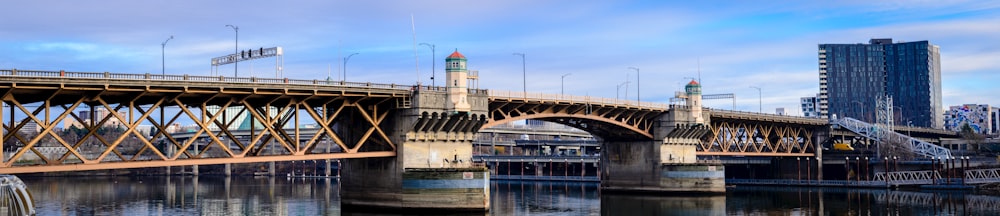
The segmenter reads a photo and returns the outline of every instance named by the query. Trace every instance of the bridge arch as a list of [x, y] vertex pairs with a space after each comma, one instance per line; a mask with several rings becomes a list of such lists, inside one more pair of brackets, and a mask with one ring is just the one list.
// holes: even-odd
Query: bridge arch
[[492, 118], [481, 128], [487, 128], [516, 121], [534, 119], [562, 124], [583, 130], [590, 133], [596, 137], [607, 139], [632, 139], [643, 138], [652, 139], [652, 135], [648, 131], [633, 125], [611, 119], [598, 116], [577, 114], [555, 113], [539, 113], [535, 114], [499, 119]]
[[534, 119], [562, 124], [583, 130], [603, 139], [621, 141], [648, 140], [654, 139], [651, 130], [654, 120], [665, 112], [665, 109], [652, 109], [648, 107], [632, 106], [614, 103], [560, 102], [544, 100], [537, 100], [518, 98], [490, 97], [488, 113], [488, 119], [481, 129], [521, 120]]

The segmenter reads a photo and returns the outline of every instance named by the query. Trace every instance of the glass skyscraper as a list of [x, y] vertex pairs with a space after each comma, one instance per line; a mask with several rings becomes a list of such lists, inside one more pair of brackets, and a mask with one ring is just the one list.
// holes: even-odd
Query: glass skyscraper
[[819, 115], [828, 118], [833, 115], [851, 117], [867, 122], [876, 122], [875, 109], [879, 95], [890, 95], [893, 100], [893, 120], [898, 125], [906, 125], [909, 121], [913, 126], [939, 128], [943, 128], [943, 117], [939, 47], [926, 41], [906, 42], [893, 43], [890, 39], [871, 39], [868, 44], [820, 44], [818, 48], [819, 60], [819, 81], [820, 85], [819, 104]]

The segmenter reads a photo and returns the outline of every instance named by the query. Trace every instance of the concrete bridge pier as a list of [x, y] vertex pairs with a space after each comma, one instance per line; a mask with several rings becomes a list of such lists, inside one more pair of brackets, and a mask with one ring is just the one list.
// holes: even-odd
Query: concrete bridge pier
[[390, 114], [383, 127], [396, 147], [396, 157], [378, 158], [343, 159], [341, 165], [342, 175], [341, 202], [345, 209], [361, 206], [378, 209], [448, 211], [489, 211], [489, 171], [484, 165], [472, 163], [472, 142], [478, 129], [486, 122], [486, 107], [488, 102], [485, 96], [470, 96], [469, 101], [473, 108], [466, 112], [457, 112], [445, 107], [445, 92], [418, 92], [414, 97], [413, 108], [399, 108]]
[[602, 176], [601, 189], [610, 192], [630, 192], [660, 194], [681, 193], [725, 193], [725, 173], [722, 164], [697, 160], [696, 145], [710, 132], [707, 113], [700, 112], [701, 107], [677, 107], [658, 116], [651, 131], [652, 140], [606, 141], [602, 150]]

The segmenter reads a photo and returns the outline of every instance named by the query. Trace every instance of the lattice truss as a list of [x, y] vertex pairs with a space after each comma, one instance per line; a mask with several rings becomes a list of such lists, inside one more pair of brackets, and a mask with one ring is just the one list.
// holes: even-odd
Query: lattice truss
[[597, 137], [613, 140], [638, 140], [651, 139], [652, 135], [649, 130], [652, 126], [656, 116], [663, 112], [652, 110], [600, 104], [566, 103], [539, 101], [528, 101], [513, 99], [493, 98], [489, 106], [489, 122], [482, 127], [486, 128], [519, 120], [535, 119], [554, 122], [578, 128], [588, 132]]
[[929, 170], [925, 170], [921, 171], [907, 171], [885, 172], [881, 172], [875, 173], [873, 180], [877, 182], [879, 181], [888, 183], [894, 185], [908, 185], [929, 184], [933, 183], [934, 179], [941, 179], [940, 175], [937, 171]]
[[926, 192], [903, 191], [897, 190], [888, 190], [884, 193], [877, 193], [874, 200], [880, 203], [887, 203], [897, 205], [931, 207], [939, 209], [964, 209], [968, 214], [969, 210], [995, 210], [996, 206], [1000, 205], [1000, 199], [994, 196], [984, 195], [940, 193]]
[[1000, 169], [973, 169], [971, 170], [966, 170], [965, 173], [966, 182], [975, 184], [980, 183], [985, 183], [1000, 182]]
[[[395, 155], [395, 145], [386, 132], [391, 125], [388, 121], [399, 96], [390, 94], [355, 93], [332, 91], [244, 88], [153, 88], [119, 87], [105, 85], [101, 87], [56, 85], [52, 86], [10, 85], [0, 87], [1, 99], [7, 109], [0, 109], [0, 117], [4, 131], [3, 137], [4, 149], [7, 153], [0, 164], [0, 173], [15, 173], [189, 165], [368, 157], [386, 157]], [[186, 133], [171, 133], [179, 126], [188, 125]], [[312, 126], [308, 134], [300, 127], [307, 124]], [[233, 125], [245, 125], [242, 130]]]
[[814, 154], [815, 148], [813, 137], [813, 128], [794, 124], [778, 123], [771, 123], [756, 121], [749, 121], [718, 118], [713, 118], [711, 122], [711, 134], [705, 138], [698, 146], [698, 155], [736, 155], [759, 156], [810, 156]]

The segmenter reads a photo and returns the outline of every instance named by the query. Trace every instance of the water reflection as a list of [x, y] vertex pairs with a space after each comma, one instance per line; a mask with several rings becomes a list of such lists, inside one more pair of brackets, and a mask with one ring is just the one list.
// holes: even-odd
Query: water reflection
[[492, 181], [491, 186], [492, 203], [491, 214], [496, 215], [595, 215], [600, 213], [600, 196], [597, 183], [589, 182], [556, 182], [518, 181]]
[[1000, 209], [996, 208], [1000, 203], [1000, 196], [978, 195], [962, 191], [916, 191], [873, 189], [825, 188], [775, 187], [738, 187], [730, 189], [727, 193], [727, 214], [781, 214], [804, 215], [1000, 215]]
[[248, 215], [340, 215], [336, 183], [328, 179], [224, 178], [196, 177], [141, 177], [137, 178], [121, 177], [46, 177], [42, 178], [25, 178], [36, 201], [39, 215], [229, 215], [233, 214]]
[[[597, 183], [493, 181], [491, 185], [491, 211], [487, 213], [455, 213], [450, 215], [865, 215], [1000, 215], [1000, 197], [952, 191], [943, 192], [939, 191], [927, 192], [868, 189], [778, 187], [730, 187], [725, 195], [711, 196], [669, 195], [663, 196], [600, 193]], [[337, 181], [328, 179], [274, 178], [236, 177], [232, 178], [210, 177], [135, 177], [23, 177], [34, 197], [39, 215], [412, 215], [412, 212], [394, 213], [346, 212], [341, 210]]]
[[601, 214], [604, 215], [724, 215], [726, 211], [726, 195], [708, 196], [666, 196], [644, 195], [620, 194], [602, 194], [601, 199]]

